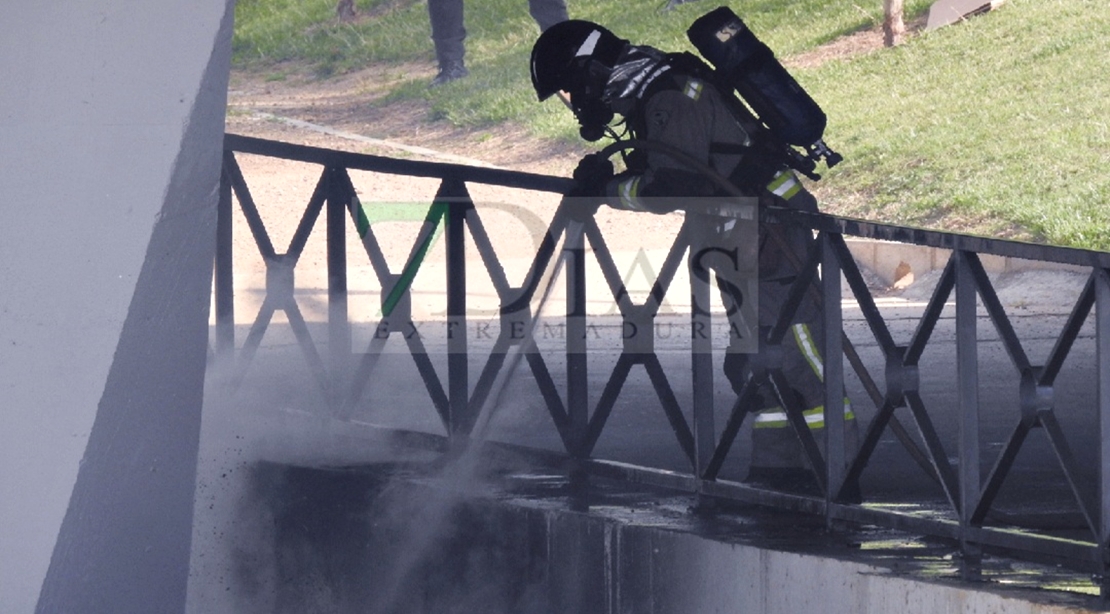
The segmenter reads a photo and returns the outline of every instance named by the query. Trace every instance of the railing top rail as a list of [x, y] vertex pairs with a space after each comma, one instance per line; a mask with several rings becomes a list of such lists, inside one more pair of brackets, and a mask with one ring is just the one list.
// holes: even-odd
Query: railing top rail
[[225, 133], [224, 148], [238, 152], [268, 156], [329, 166], [391, 174], [444, 179], [450, 178], [461, 181], [559, 193], [564, 193], [572, 186], [572, 179], [524, 172], [447, 163], [397, 159], [373, 155], [339, 151], [316, 147], [269, 140]]
[[[533, 173], [438, 162], [407, 160], [334, 150], [251, 137], [225, 133], [224, 148], [234, 151], [344, 168], [392, 174], [445, 179], [565, 194], [573, 184], [571, 179]], [[849, 236], [986, 254], [1091, 267], [1110, 268], [1110, 252], [1105, 252], [937, 231], [879, 223], [825, 214], [783, 210], [772, 214], [817, 230], [838, 233]]]
[[863, 220], [820, 214], [783, 210], [775, 214], [816, 230], [838, 233], [848, 236], [1000, 256], [1068, 264], [1086, 267], [1110, 267], [1110, 252], [1099, 251], [1009, 240], [878, 223]]

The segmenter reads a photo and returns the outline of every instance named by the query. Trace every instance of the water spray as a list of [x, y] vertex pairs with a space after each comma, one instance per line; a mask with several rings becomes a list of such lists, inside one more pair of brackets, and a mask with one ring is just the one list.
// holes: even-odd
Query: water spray
[[[508, 383], [525, 355], [535, 347], [534, 334], [541, 314], [549, 301], [567, 257], [564, 252], [542, 275], [530, 275], [519, 304], [528, 305], [537, 288], [542, 287], [539, 299], [522, 340], [507, 351], [506, 362], [496, 377], [479, 409], [469, 436], [452, 436], [447, 451], [432, 466], [435, 484], [426, 491], [428, 499], [415, 502], [403, 500], [387, 501], [402, 524], [406, 526], [409, 540], [385, 585], [385, 590], [370, 610], [387, 614], [402, 613], [405, 607], [402, 591], [413, 574], [418, 571], [427, 554], [440, 538], [446, 534], [454, 512], [460, 503], [473, 495], [473, 488], [478, 476], [482, 442], [486, 439]], [[568, 219], [566, 233], [582, 233], [582, 223]], [[382, 493], [388, 498], [388, 490]]]

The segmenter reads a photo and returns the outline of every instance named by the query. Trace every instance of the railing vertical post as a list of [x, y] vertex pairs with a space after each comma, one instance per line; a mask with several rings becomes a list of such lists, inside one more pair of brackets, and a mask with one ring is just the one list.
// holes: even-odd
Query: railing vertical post
[[1096, 354], [1099, 443], [1099, 524], [1098, 545], [1100, 553], [1101, 573], [1099, 579], [1100, 593], [1103, 600], [1110, 600], [1110, 270], [1103, 268], [1097, 268], [1094, 273], [1096, 320]]
[[699, 478], [699, 491], [701, 490], [700, 481], [706, 473], [715, 450], [716, 439], [714, 422], [712, 317], [710, 308], [711, 294], [708, 269], [702, 262], [705, 246], [695, 241], [690, 244], [689, 266], [691, 289], [691, 358], [693, 393], [694, 474]]
[[846, 468], [845, 447], [844, 385], [841, 298], [841, 278], [840, 265], [832, 245], [832, 241], [828, 233], [822, 233], [819, 238], [822, 250], [821, 265], [823, 336], [823, 363], [826, 451], [827, 490], [826, 497], [831, 502], [837, 495], [843, 483]]
[[347, 264], [346, 253], [346, 236], [348, 205], [353, 195], [349, 194], [345, 184], [339, 178], [343, 172], [342, 168], [330, 167], [326, 170], [328, 186], [326, 234], [327, 240], [329, 367], [331, 378], [331, 391], [333, 402], [341, 402], [341, 391], [348, 377], [352, 351], [348, 309]]
[[[468, 346], [467, 342], [465, 236], [465, 224], [468, 202], [451, 199], [448, 204], [445, 222], [447, 291], [446, 295], [448, 323], [447, 335], [449, 423], [452, 437], [466, 435], [465, 430], [470, 423], [469, 408]], [[446, 178], [441, 194], [456, 194], [465, 193], [465, 187]]]
[[221, 175], [217, 212], [216, 243], [216, 253], [214, 275], [215, 297], [215, 326], [216, 342], [215, 346], [217, 357], [222, 361], [230, 358], [233, 354], [235, 343], [234, 316], [233, 245], [233, 217], [232, 186], [227, 170], [227, 160], [234, 155], [230, 150], [224, 150], [225, 167]]
[[573, 221], [568, 224], [565, 237], [565, 248], [568, 252], [567, 273], [566, 335], [567, 369], [567, 407], [570, 426], [571, 457], [579, 461], [584, 460], [586, 442], [588, 435], [588, 381], [585, 256], [583, 225]]
[[977, 338], [977, 297], [973, 275], [968, 260], [971, 256], [966, 251], [959, 250], [953, 253], [956, 265], [955, 285], [956, 305], [956, 353], [959, 430], [960, 517], [962, 558], [961, 575], [967, 580], [979, 580], [981, 572], [981, 548], [967, 539], [966, 533], [978, 503], [980, 488], [979, 397]]

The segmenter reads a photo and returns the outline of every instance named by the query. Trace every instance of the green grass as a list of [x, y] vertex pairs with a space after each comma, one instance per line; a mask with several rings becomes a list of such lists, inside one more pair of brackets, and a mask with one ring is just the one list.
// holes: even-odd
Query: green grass
[[426, 5], [412, 0], [363, 0], [356, 3], [359, 11], [367, 16], [350, 24], [338, 21], [335, 12], [336, 0], [239, 0], [236, 7], [236, 23], [233, 42], [233, 60], [236, 66], [247, 68], [260, 68], [290, 61], [307, 62], [322, 77], [351, 70], [370, 62], [397, 62], [415, 59], [430, 59], [432, 55]]
[[[999, 10], [965, 23], [916, 36], [900, 47], [793, 71], [831, 118], [825, 139], [846, 158], [818, 184], [826, 210], [885, 222], [1013, 236], [1062, 245], [1110, 250], [1110, 182], [1102, 171], [1110, 162], [1110, 89], [1104, 77], [1110, 70], [1105, 38], [1110, 29], [1110, 5], [1103, 0], [1011, 0]], [[340, 24], [334, 17], [335, 0], [239, 0], [234, 47], [236, 67], [265, 70], [287, 60], [309, 64], [321, 78], [371, 63], [434, 62], [425, 3], [412, 0], [360, 0], [358, 12], [373, 15], [351, 24]], [[400, 84], [384, 102], [408, 98], [427, 98], [435, 116], [463, 126], [492, 127], [507, 121], [527, 127], [537, 140], [577, 140], [574, 118], [554, 100], [538, 105], [528, 82], [527, 57], [537, 32], [524, 0], [486, 0], [466, 4], [467, 56], [471, 77], [432, 91], [419, 79]], [[877, 25], [883, 14], [880, 0], [747, 0], [731, 5], [781, 58], [802, 53], [847, 33]], [[569, 0], [571, 16], [608, 24], [620, 37], [670, 50], [691, 50], [684, 33], [690, 22], [719, 3], [691, 2], [663, 14], [661, 0]], [[906, 0], [908, 16], [922, 15], [929, 0]]]
[[1102, 77], [1110, 68], [1104, 35], [1110, 30], [1110, 10], [1099, 0], [1011, 0], [1010, 4], [987, 17], [922, 35], [906, 46], [846, 62], [834, 62], [804, 74], [805, 82], [823, 102], [831, 119], [827, 137], [850, 157], [828, 177], [832, 195], [849, 190], [868, 194], [867, 205], [858, 212], [868, 217], [936, 226], [944, 219], [979, 220], [982, 232], [1003, 232], [1015, 225], [1034, 239], [1065, 245], [1110, 249], [1110, 184], [1103, 170], [1110, 161], [1110, 131], [1106, 115], [1110, 91]]

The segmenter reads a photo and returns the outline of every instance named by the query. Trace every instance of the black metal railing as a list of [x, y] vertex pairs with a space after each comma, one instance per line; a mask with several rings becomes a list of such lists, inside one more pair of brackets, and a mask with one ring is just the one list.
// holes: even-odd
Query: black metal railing
[[[803, 294], [819, 291], [825, 331], [844, 331], [842, 279], [863, 316], [865, 335], [827, 334], [824, 347], [825, 407], [839, 407], [850, 378], [870, 402], [869, 415], [858, 450], [846, 446], [844, 416], [827, 411], [826, 440], [816, 442], [799, 407], [786, 403], [785, 411], [811, 463], [823, 496], [809, 496], [754, 487], [723, 478], [720, 472], [752, 410], [757, 389], [784, 377], [775, 367], [749, 382], [731, 402], [724, 425], [715, 422], [711, 350], [691, 342], [692, 400], [679, 400], [650, 338], [624, 342], [596, 404], [590, 408], [585, 269], [590, 256], [603, 273], [621, 324], [651, 330], [674, 278], [687, 259], [691, 238], [684, 225], [678, 232], [644, 302], [631, 301], [601, 230], [593, 220], [575, 221], [561, 208], [556, 212], [520, 286], [509, 281], [467, 185], [486, 184], [561, 194], [571, 185], [568, 179], [485, 168], [385, 158], [226, 135], [215, 284], [215, 355], [235, 364], [238, 379], [258, 351], [275, 310], [284, 311], [313, 379], [336, 417], [348, 417], [377, 368], [386, 338], [403, 336], [448, 437], [468, 437], [511, 359], [527, 364], [568, 457], [585, 471], [726, 498], [824, 515], [828, 519], [866, 523], [951, 539], [961, 544], [966, 573], [973, 576], [983, 547], [1050, 559], [1098, 575], [1105, 594], [1110, 577], [1110, 441], [1110, 254], [893, 226], [823, 215], [788, 211], [763, 212], [767, 223], [798, 224], [813, 230], [817, 238], [776, 325], [762, 341], [770, 347], [780, 344]], [[466, 245], [469, 237], [495, 289], [499, 307], [498, 334], [487, 356], [475, 357], [465, 335], [447, 336], [445, 375], [418, 334], [411, 307], [411, 277], [426, 256], [429, 240], [441, 230], [445, 243], [447, 325], [465, 327], [468, 316]], [[1030, 357], [982, 262], [982, 254], [1083, 266], [1090, 274], [1041, 363]], [[846, 235], [951, 250], [951, 255], [909, 336], [892, 330], [849, 250]], [[594, 458], [594, 450], [633, 367], [643, 366], [690, 470], [667, 471]], [[401, 271], [391, 268], [352, 185], [350, 170], [431, 178], [441, 183]], [[1014, 463], [1036, 429], [1042, 431], [1082, 521], [1069, 532], [1015, 526], [992, 515], [1004, 486], [1024, 479]], [[236, 159], [238, 154], [269, 156], [320, 166], [319, 180], [287, 249], [276, 251]], [[941, 505], [915, 511], [874, 501], [853, 502], [844, 494], [864, 475], [883, 437], [893, 435], [942, 494]], [[1012, 429], [994, 456], [982, 446], [979, 354], [986, 320], [1013, 367], [1016, 403], [1004, 410]], [[321, 357], [298, 307], [293, 273], [319, 215], [326, 214], [328, 302], [326, 359]], [[241, 346], [235, 340], [231, 219], [237, 201], [267, 269], [265, 299]], [[353, 349], [347, 302], [347, 239], [355, 228], [380, 288], [382, 308], [377, 331], [365, 352]], [[921, 389], [923, 356], [942, 345], [934, 340], [941, 324], [952, 327], [954, 355], [940, 360], [953, 367], [956, 443], [946, 448], [933, 408]], [[565, 266], [566, 300], [564, 348], [565, 394], [556, 383], [551, 353], [535, 344], [535, 297], [556, 266]], [[1094, 362], [1080, 384], [1090, 388], [1088, 407], [1058, 407], [1058, 377], [1080, 338], [1092, 340]], [[1078, 458], [1060, 421], [1060, 411], [1087, 413], [1086, 429], [1095, 431], [1096, 448]], [[690, 268], [692, 304], [708, 304], [708, 276]], [[693, 309], [691, 327], [711, 325], [712, 313]], [[476, 358], [483, 361], [473, 383], [469, 366]], [[896, 415], [905, 408], [913, 432]], [[860, 357], [865, 344], [872, 358]]]

